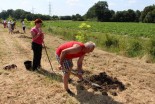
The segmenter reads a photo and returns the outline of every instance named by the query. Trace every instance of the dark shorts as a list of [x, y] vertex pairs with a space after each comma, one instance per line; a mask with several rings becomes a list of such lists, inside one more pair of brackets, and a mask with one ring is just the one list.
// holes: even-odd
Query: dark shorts
[[[63, 65], [64, 69], [62, 69], [63, 73], [66, 73], [70, 71], [73, 66], [73, 63], [71, 59], [67, 60], [64, 60]], [[56, 58], [59, 63], [60, 63], [60, 58], [56, 53]]]
[[23, 27], [23, 30], [25, 30], [25, 27]]

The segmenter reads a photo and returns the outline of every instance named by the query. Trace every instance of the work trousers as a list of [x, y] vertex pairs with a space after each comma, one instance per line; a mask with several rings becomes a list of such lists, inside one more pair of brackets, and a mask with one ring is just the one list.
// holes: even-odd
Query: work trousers
[[41, 66], [41, 62], [42, 52], [42, 45], [40, 44], [38, 44], [34, 42], [32, 42], [33, 58], [33, 70], [37, 70], [37, 68]]

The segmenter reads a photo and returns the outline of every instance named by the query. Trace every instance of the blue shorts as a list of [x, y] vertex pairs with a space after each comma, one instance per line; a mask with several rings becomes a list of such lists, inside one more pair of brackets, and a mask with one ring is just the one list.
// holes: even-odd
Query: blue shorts
[[[73, 67], [73, 63], [71, 59], [67, 59], [69, 60], [64, 60], [63, 63], [63, 68], [65, 69], [62, 69], [63, 73], [67, 73], [72, 70], [70, 69]], [[56, 53], [56, 58], [59, 63], [60, 63], [60, 58]]]

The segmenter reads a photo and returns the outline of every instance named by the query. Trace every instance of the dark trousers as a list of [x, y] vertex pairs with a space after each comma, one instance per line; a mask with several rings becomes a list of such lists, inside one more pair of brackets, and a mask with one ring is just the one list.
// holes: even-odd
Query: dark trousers
[[41, 66], [41, 62], [42, 52], [42, 45], [32, 42], [33, 58], [33, 70], [36, 70], [37, 68], [37, 67]]

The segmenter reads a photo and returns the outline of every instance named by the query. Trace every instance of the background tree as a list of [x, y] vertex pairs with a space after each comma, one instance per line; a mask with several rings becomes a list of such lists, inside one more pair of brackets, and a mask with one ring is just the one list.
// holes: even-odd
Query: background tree
[[41, 18], [43, 20], [51, 20], [51, 16], [47, 15], [37, 14], [33, 14], [29, 12], [23, 11], [25, 10], [19, 9], [15, 10], [15, 11], [11, 9], [7, 10], [8, 11], [4, 10], [0, 13], [0, 18], [5, 19], [6, 19], [10, 16], [15, 19], [18, 20], [25, 19], [26, 18], [30, 21], [35, 20], [37, 18]]
[[72, 15], [72, 20], [75, 21], [84, 21], [84, 18], [79, 14], [75, 14], [77, 15]]
[[155, 9], [153, 10], [154, 11], [148, 12], [143, 21], [147, 23], [155, 23]]
[[108, 18], [106, 12], [107, 14], [109, 9], [108, 8], [108, 3], [105, 1], [99, 1], [99, 2], [95, 4], [95, 13], [97, 17], [97, 20], [102, 22], [107, 20]]
[[5, 19], [7, 19], [9, 16], [6, 10], [3, 10], [0, 14], [0, 18]]
[[135, 11], [136, 17], [135, 18], [135, 22], [139, 22], [140, 21], [141, 11], [137, 10]]
[[95, 21], [97, 17], [95, 13], [95, 6], [92, 6], [87, 12], [84, 16], [84, 17], [86, 20], [91, 19], [91, 20], [94, 19]]
[[108, 3], [105, 1], [100, 1], [96, 3], [87, 11], [87, 12], [84, 16], [87, 20], [90, 19], [88, 20], [93, 20], [97, 19], [97, 21], [101, 21], [101, 22], [105, 21], [106, 22], [111, 21], [113, 16], [115, 12], [113, 10], [109, 10], [108, 7]]
[[155, 9], [155, 5], [151, 5], [153, 6], [149, 6], [145, 7], [143, 11], [142, 12], [140, 19], [142, 22], [149, 22], [149, 23], [153, 22], [154, 19], [151, 18], [154, 16], [154, 12], [153, 12]]
[[59, 20], [59, 17], [55, 15], [54, 14], [51, 18], [53, 19], [51, 20]]
[[73, 18], [70, 16], [60, 16], [60, 20], [71, 20]]

